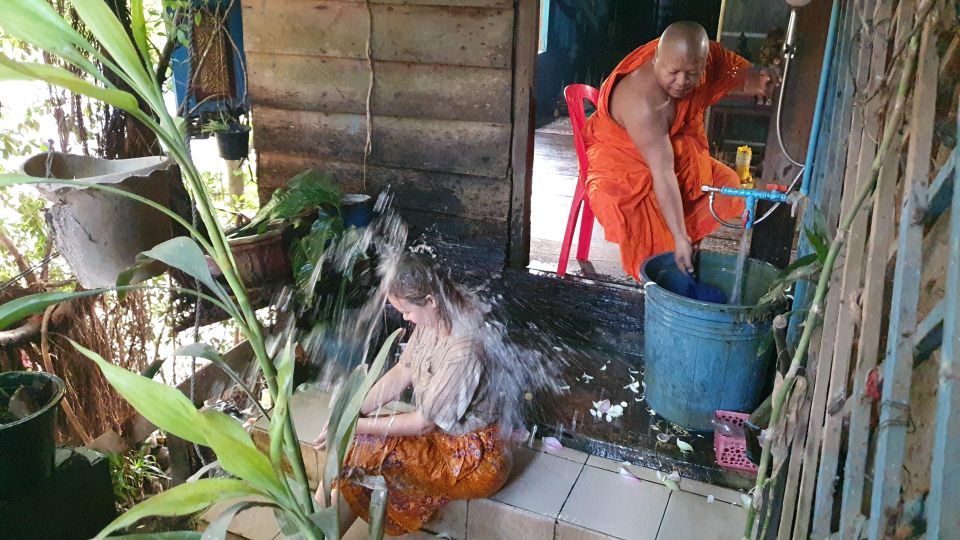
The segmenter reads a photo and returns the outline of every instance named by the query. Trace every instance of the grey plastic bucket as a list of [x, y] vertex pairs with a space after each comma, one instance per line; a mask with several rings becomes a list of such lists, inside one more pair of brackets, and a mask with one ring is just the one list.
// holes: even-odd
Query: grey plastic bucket
[[[646, 402], [663, 418], [684, 428], [699, 431], [710, 431], [715, 410], [750, 412], [760, 403], [761, 393], [769, 377], [774, 351], [770, 334], [773, 317], [785, 310], [785, 302], [774, 302], [759, 307], [755, 304], [769, 289], [779, 272], [770, 264], [748, 259], [742, 304], [736, 305], [706, 303], [688, 298], [677, 293], [687, 288], [688, 280], [676, 266], [672, 252], [650, 257], [642, 266], [641, 273], [646, 285], [644, 342]], [[736, 255], [704, 251], [700, 257], [700, 281], [721, 288], [729, 297], [735, 277]]]

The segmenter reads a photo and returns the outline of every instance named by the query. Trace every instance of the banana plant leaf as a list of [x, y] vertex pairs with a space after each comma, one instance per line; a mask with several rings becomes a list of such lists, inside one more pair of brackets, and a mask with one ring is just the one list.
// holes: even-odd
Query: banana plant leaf
[[145, 500], [118, 517], [100, 532], [96, 539], [106, 538], [111, 532], [127, 527], [148, 516], [175, 516], [189, 514], [202, 510], [219, 501], [264, 495], [244, 481], [231, 479], [203, 479], [179, 485]]
[[255, 507], [275, 506], [269, 503], [254, 501], [242, 501], [236, 503], [228, 508], [213, 520], [209, 524], [201, 536], [201, 540], [227, 540], [229, 525], [237, 515], [244, 510]]
[[278, 476], [272, 469], [269, 459], [256, 448], [251, 438], [238, 421], [218, 411], [207, 410], [200, 413], [208, 445], [214, 450], [223, 469], [245, 480], [262, 492], [269, 493], [285, 506], [289, 507], [293, 505]]
[[42, 80], [53, 85], [65, 88], [75, 93], [97, 99], [117, 108], [126, 109], [132, 107], [137, 108], [137, 101], [134, 95], [117, 89], [99, 87], [84, 80], [61, 68], [44, 64], [16, 62], [0, 54], [0, 80]]
[[103, 294], [110, 289], [94, 289], [85, 291], [55, 291], [32, 294], [12, 300], [0, 306], [0, 330], [6, 329], [25, 318], [42, 313], [48, 307], [58, 303], [75, 299]]
[[284, 431], [289, 417], [289, 402], [292, 392], [294, 357], [292, 344], [289, 340], [276, 362], [277, 372], [277, 380], [278, 384], [277, 399], [269, 429], [270, 443], [270, 456], [271, 462], [277, 475], [283, 475], [283, 445]]
[[151, 422], [160, 428], [181, 438], [194, 443], [208, 446], [204, 419], [191, 402], [180, 390], [141, 376], [108, 362], [96, 353], [71, 340], [71, 344], [82, 354], [96, 363], [110, 384], [141, 414]]
[[146, 270], [153, 261], [159, 261], [166, 265], [177, 269], [198, 280], [218, 297], [226, 306], [231, 306], [232, 302], [224, 288], [213, 278], [202, 250], [194, 239], [187, 237], [176, 237], [157, 245], [153, 248], [137, 255], [135, 265], [120, 274], [117, 281], [118, 286], [124, 286], [147, 278], [152, 276]]
[[357, 418], [364, 400], [371, 387], [379, 378], [394, 342], [402, 333], [403, 329], [398, 329], [391, 334], [382, 346], [372, 364], [369, 372], [364, 373], [365, 365], [358, 366], [347, 380], [333, 403], [327, 429], [327, 452], [324, 470], [325, 499], [328, 507], [330, 503], [329, 487], [338, 476], [347, 450], [352, 440]]

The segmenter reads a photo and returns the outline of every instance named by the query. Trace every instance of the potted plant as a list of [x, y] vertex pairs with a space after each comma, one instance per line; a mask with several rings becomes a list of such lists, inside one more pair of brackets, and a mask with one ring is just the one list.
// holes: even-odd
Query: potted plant
[[[317, 510], [308, 484], [298, 439], [287, 405], [292, 392], [293, 344], [289, 339], [277, 354], [268, 352], [264, 328], [256, 315], [234, 259], [224, 228], [217, 219], [210, 194], [188, 151], [183, 122], [167, 111], [154, 71], [142, 3], [132, 3], [131, 32], [127, 32], [104, 0], [73, 1], [71, 15], [80, 18], [96, 44], [80, 33], [46, 2], [18, 2], [15, 7], [0, 10], [0, 27], [4, 34], [40, 49], [77, 69], [73, 71], [45, 64], [14, 61], [0, 54], [0, 79], [41, 80], [99, 100], [128, 112], [156, 134], [170, 157], [179, 164], [205, 234], [164, 205], [105, 184], [86, 187], [131, 198], [165, 214], [185, 228], [189, 235], [170, 239], [137, 256], [142, 265], [159, 262], [192, 276], [210, 291], [176, 289], [203, 297], [228, 313], [250, 345], [275, 407], [270, 415], [270, 452], [259, 452], [246, 430], [235, 420], [216, 410], [199, 411], [179, 390], [120, 368], [79, 344], [72, 345], [95, 362], [108, 380], [142, 415], [162, 429], [188, 441], [212, 448], [223, 468], [235, 478], [202, 479], [176, 486], [139, 504], [107, 526], [98, 537], [103, 537], [151, 515], [181, 515], [196, 512], [219, 501], [236, 501], [209, 529], [224, 529], [237, 513], [253, 503], [272, 507], [284, 533], [314, 540], [340, 538], [336, 508], [330, 508], [330, 490], [339, 474], [364, 397], [381, 372], [396, 333], [389, 338], [367, 372], [363, 364], [351, 373], [337, 394], [328, 424], [329, 441], [323, 482], [327, 507]], [[116, 286], [76, 292], [55, 291], [26, 296], [0, 306], [0, 330], [54, 304], [77, 297], [151, 287], [135, 283], [143, 267], [139, 265], [120, 275]], [[381, 478], [368, 479], [375, 487], [371, 502], [371, 537], [381, 538], [387, 491]], [[206, 358], [224, 365], [215, 348], [198, 342], [178, 351], [180, 355]], [[0, 175], [0, 187], [45, 181], [20, 174]], [[204, 256], [209, 254], [223, 274], [226, 287], [212, 278]], [[59, 184], [80, 185], [77, 181], [63, 179]], [[292, 467], [292, 479], [285, 471], [287, 462]], [[129, 90], [117, 88], [118, 78]]]
[[63, 397], [66, 389], [64, 382], [56, 376], [46, 373], [13, 371], [0, 373], [0, 500], [30, 489], [51, 474], [54, 463], [54, 430], [57, 406]]
[[221, 111], [219, 118], [209, 120], [202, 126], [202, 132], [214, 134], [217, 142], [220, 157], [225, 160], [238, 160], [245, 159], [249, 153], [249, 140], [250, 126], [240, 122], [237, 116], [227, 111]]

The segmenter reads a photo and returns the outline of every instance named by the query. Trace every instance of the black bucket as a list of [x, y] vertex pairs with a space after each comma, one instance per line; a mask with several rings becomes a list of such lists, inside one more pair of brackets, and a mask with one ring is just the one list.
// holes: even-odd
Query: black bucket
[[35, 405], [33, 413], [8, 423], [2, 423], [11, 419], [6, 413], [0, 418], [0, 500], [22, 493], [49, 477], [53, 469], [55, 449], [54, 432], [56, 413], [59, 404], [65, 393], [65, 383], [59, 378], [45, 372], [0, 372], [0, 411], [7, 412], [11, 397], [20, 389]]
[[249, 138], [250, 126], [235, 123], [231, 123], [228, 130], [215, 132], [220, 158], [227, 160], [240, 160], [246, 158], [249, 153]]

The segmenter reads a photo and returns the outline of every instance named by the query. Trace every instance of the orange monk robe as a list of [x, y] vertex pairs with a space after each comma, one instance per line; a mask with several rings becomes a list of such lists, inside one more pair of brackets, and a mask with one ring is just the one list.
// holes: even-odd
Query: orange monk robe
[[[583, 128], [588, 158], [587, 192], [591, 208], [604, 229], [606, 240], [620, 244], [623, 269], [637, 280], [642, 262], [651, 255], [673, 250], [673, 238], [662, 216], [653, 188], [652, 174], [643, 157], [625, 129], [616, 122], [609, 112], [609, 101], [613, 88], [620, 78], [653, 59], [659, 39], [637, 48], [617, 66], [601, 87], [597, 110]], [[693, 242], [698, 242], [719, 226], [709, 211], [707, 196], [701, 192], [701, 185], [740, 187], [735, 171], [710, 157], [704, 127], [704, 113], [706, 108], [740, 85], [749, 62], [711, 41], [703, 83], [684, 98], [676, 101], [676, 116], [669, 133], [675, 157], [675, 165], [687, 232]], [[743, 211], [742, 199], [719, 196], [714, 203], [718, 216], [735, 222]]]

